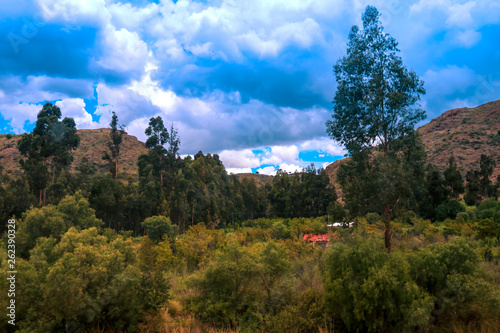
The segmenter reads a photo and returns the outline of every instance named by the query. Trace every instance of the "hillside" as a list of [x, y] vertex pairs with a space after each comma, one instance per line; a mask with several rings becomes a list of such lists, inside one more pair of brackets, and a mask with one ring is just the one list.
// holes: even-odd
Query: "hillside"
[[[106, 165], [102, 158], [104, 151], [108, 150], [107, 143], [109, 139], [110, 130], [106, 128], [101, 129], [83, 129], [76, 131], [80, 137], [80, 145], [74, 153], [74, 161], [72, 165], [72, 171], [74, 172], [84, 156], [93, 164], [97, 172], [106, 172]], [[120, 156], [119, 165], [120, 171], [135, 178], [138, 178], [138, 173], [137, 160], [140, 154], [145, 153], [148, 148], [134, 136], [126, 134], [123, 137], [123, 142], [120, 151]], [[4, 168], [4, 172], [13, 176], [20, 175], [22, 171], [19, 164], [20, 155], [16, 147], [19, 139], [21, 135], [0, 135], [0, 163]]]
[[[426, 149], [428, 161], [444, 170], [451, 155], [455, 156], [458, 166], [464, 177], [467, 171], [473, 168], [478, 170], [480, 154], [492, 155], [498, 163], [493, 173], [494, 178], [500, 174], [500, 100], [481, 105], [474, 108], [461, 108], [449, 110], [417, 129], [421, 136]], [[332, 182], [338, 187], [336, 183], [336, 175], [340, 164], [346, 160], [342, 159], [327, 166], [326, 170]]]
[[242, 173], [238, 174], [234, 174], [240, 182], [244, 178], [250, 178], [255, 180], [257, 187], [265, 186], [267, 183], [272, 184], [273, 178], [273, 176], [261, 174], [247, 173]]

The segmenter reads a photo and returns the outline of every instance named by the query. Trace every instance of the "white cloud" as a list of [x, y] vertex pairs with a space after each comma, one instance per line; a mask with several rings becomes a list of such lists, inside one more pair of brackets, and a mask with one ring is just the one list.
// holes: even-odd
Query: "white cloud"
[[325, 152], [332, 156], [342, 156], [346, 154], [345, 149], [338, 145], [331, 139], [327, 137], [321, 137], [305, 141], [299, 145], [299, 150], [310, 151], [314, 151]]
[[227, 168], [226, 166], [226, 170], [228, 174], [232, 174], [247, 173], [252, 173], [252, 169], [250, 168]]
[[283, 161], [290, 162], [296, 161], [298, 159], [299, 153], [298, 147], [296, 145], [293, 145], [289, 146], [272, 146], [271, 149], [272, 153], [283, 160]]
[[135, 31], [142, 30], [145, 25], [144, 23], [152, 19], [159, 14], [159, 8], [158, 4], [154, 3], [148, 3], [148, 5], [144, 7], [136, 7], [129, 3], [123, 3], [119, 2], [117, 3], [112, 3], [107, 6], [107, 8], [111, 15], [111, 21], [115, 27], [120, 28], [124, 28], [130, 31]]
[[110, 15], [107, 9], [105, 0], [87, 0], [83, 1], [79, 0], [37, 0], [38, 5], [42, 11], [44, 18], [48, 21], [61, 21], [71, 23], [78, 25], [88, 24], [95, 25], [99, 25], [108, 20]]
[[289, 173], [301, 172], [303, 168], [298, 165], [292, 164], [291, 164], [284, 163], [279, 165], [279, 168]]
[[475, 45], [479, 42], [481, 38], [481, 34], [478, 32], [474, 30], [467, 30], [459, 32], [458, 32], [456, 36], [456, 40], [458, 44], [463, 46], [467, 48], [469, 48]]
[[103, 127], [100, 123], [92, 121], [92, 117], [85, 109], [85, 102], [80, 98], [67, 98], [69, 99], [64, 99], [55, 103], [61, 110], [62, 114], [62, 118], [66, 117], [70, 117], [74, 119], [76, 124], [77, 128], [81, 129], [98, 128]]
[[476, 5], [476, 1], [470, 1], [463, 4], [453, 4], [448, 7], [449, 16], [446, 22], [448, 24], [451, 26], [456, 25], [454, 26], [465, 27], [469, 26], [473, 23], [473, 19], [471, 13], [472, 8]]
[[241, 151], [231, 150], [225, 150], [219, 153], [219, 157], [223, 162], [226, 168], [246, 168], [248, 171], [248, 168], [254, 168], [260, 166], [260, 161], [250, 149], [239, 150]]
[[21, 133], [25, 131], [25, 122], [35, 123], [38, 112], [43, 108], [44, 101], [50, 101], [70, 98], [75, 95], [87, 97], [92, 93], [92, 83], [81, 80], [73, 79], [53, 78], [45, 76], [28, 76], [25, 80], [18, 76], [2, 77], [0, 88], [0, 112], [5, 119], [9, 122], [15, 133]]
[[276, 174], [276, 170], [275, 167], [271, 166], [267, 166], [267, 167], [257, 169], [257, 171], [259, 174], [270, 175], [274, 176]]
[[149, 54], [147, 44], [143, 41], [140, 38], [136, 32], [131, 32], [124, 28], [117, 30], [111, 25], [109, 25], [101, 32], [103, 33], [102, 42], [103, 54], [102, 58], [97, 61], [96, 64], [104, 69], [120, 72], [143, 71], [147, 63]]
[[101, 116], [100, 123], [108, 123], [111, 119], [111, 112], [115, 111], [117, 114], [121, 123], [126, 125], [138, 117], [149, 116], [153, 116], [159, 113], [160, 110], [151, 103], [151, 101], [135, 91], [126, 86], [111, 87], [103, 83], [99, 83], [96, 89], [98, 97], [98, 105], [94, 114]]
[[26, 120], [32, 123], [36, 122], [38, 112], [40, 111], [43, 105], [39, 104], [21, 102], [13, 105], [0, 104], [0, 107], [2, 111], [2, 115], [6, 120], [10, 121], [9, 123], [13, 130], [15, 134], [20, 134], [24, 132], [24, 125]]

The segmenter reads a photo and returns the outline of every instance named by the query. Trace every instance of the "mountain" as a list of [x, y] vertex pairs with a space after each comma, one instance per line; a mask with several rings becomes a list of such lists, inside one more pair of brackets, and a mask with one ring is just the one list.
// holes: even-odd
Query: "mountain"
[[[464, 179], [468, 169], [479, 169], [479, 159], [481, 154], [492, 155], [497, 164], [493, 174], [493, 180], [500, 174], [500, 100], [492, 102], [473, 108], [460, 108], [449, 110], [416, 130], [420, 133], [427, 152], [427, 161], [435, 165], [443, 171], [446, 167], [449, 159], [453, 154]], [[347, 159], [341, 159], [327, 166], [326, 171], [337, 188], [336, 175], [339, 167]]]
[[[102, 158], [104, 151], [109, 151], [107, 145], [109, 138], [110, 129], [106, 128], [100, 129], [83, 129], [76, 131], [80, 137], [80, 145], [74, 152], [74, 160], [72, 166], [72, 171], [75, 171], [84, 156], [93, 164], [98, 173], [107, 172], [106, 163]], [[138, 171], [137, 160], [139, 155], [147, 152], [145, 145], [134, 136], [124, 134], [122, 144], [120, 148], [119, 168], [119, 172], [138, 178]], [[0, 163], [4, 168], [4, 172], [12, 176], [16, 176], [21, 174], [22, 170], [19, 164], [20, 155], [17, 149], [17, 142], [21, 136], [19, 135], [0, 135]]]

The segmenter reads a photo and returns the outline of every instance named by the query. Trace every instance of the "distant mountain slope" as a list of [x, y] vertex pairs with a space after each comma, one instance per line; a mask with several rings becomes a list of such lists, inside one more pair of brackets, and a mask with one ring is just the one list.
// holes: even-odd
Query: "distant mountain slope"
[[[481, 105], [474, 108], [460, 108], [447, 111], [430, 122], [417, 129], [421, 136], [426, 149], [428, 162], [432, 163], [444, 171], [451, 155], [454, 155], [458, 166], [464, 177], [467, 171], [473, 168], [478, 170], [480, 154], [492, 155], [497, 163], [493, 178], [500, 174], [500, 100]], [[345, 162], [344, 158], [327, 166], [326, 170], [332, 182], [337, 185], [336, 180], [336, 174], [341, 163]]]
[[[102, 129], [83, 129], [76, 131], [80, 137], [80, 145], [74, 152], [74, 161], [72, 165], [72, 171], [74, 171], [85, 155], [91, 163], [92, 162], [98, 173], [103, 172], [107, 172], [105, 161], [102, 160], [103, 153], [108, 150], [107, 143], [109, 140], [110, 129], [104, 128]], [[138, 170], [137, 161], [140, 154], [147, 152], [145, 145], [134, 136], [126, 134], [123, 137], [123, 142], [120, 149], [119, 172], [124, 173], [138, 178]], [[0, 163], [4, 168], [4, 172], [14, 176], [20, 175], [22, 171], [19, 164], [20, 155], [17, 149], [17, 142], [21, 136], [19, 135], [0, 135]]]
[[256, 183], [257, 187], [266, 186], [264, 185], [268, 183], [272, 185], [273, 177], [273, 176], [261, 174], [247, 173], [242, 173], [238, 174], [234, 174], [240, 182], [243, 178], [247, 178], [254, 179]]

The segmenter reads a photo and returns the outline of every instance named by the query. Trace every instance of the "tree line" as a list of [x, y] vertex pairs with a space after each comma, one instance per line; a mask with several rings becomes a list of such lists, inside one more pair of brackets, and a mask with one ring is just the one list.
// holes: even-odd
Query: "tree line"
[[161, 117], [152, 117], [146, 130], [148, 152], [138, 158], [139, 181], [129, 179], [119, 173], [119, 157], [124, 130], [119, 124], [117, 115], [113, 112], [107, 149], [102, 158], [108, 165], [109, 174], [98, 174], [90, 161], [84, 157], [74, 172], [69, 169], [73, 160], [72, 151], [78, 146], [79, 140], [73, 119], [65, 118], [61, 121], [61, 112], [57, 106], [46, 103], [39, 113], [33, 132], [22, 136], [17, 146], [23, 157], [20, 162], [24, 171], [22, 176], [14, 179], [2, 173], [0, 188], [0, 215], [4, 221], [12, 217], [20, 217], [31, 206], [57, 205], [65, 196], [79, 192], [87, 199], [99, 218], [116, 231], [130, 230], [137, 234], [142, 233], [141, 223], [150, 216], [165, 215], [182, 231], [200, 222], [215, 228], [250, 219], [281, 217], [285, 218], [329, 216], [331, 221], [346, 221], [373, 212], [383, 217], [390, 213], [389, 219], [402, 216], [409, 210], [422, 217], [437, 220], [454, 217], [466, 207], [458, 200], [462, 195], [467, 205], [477, 205], [485, 198], [498, 197], [500, 180], [494, 182], [490, 179], [496, 162], [491, 157], [481, 154], [479, 170], [470, 170], [464, 179], [453, 156], [443, 172], [431, 164], [427, 164], [424, 148], [415, 132], [391, 142], [385, 155], [372, 150], [356, 153], [340, 166], [337, 178], [343, 193], [343, 203], [338, 201], [336, 191], [325, 171], [310, 165], [301, 172], [291, 174], [279, 169], [271, 182], [259, 187], [253, 179], [228, 175], [218, 155], [198, 153], [184, 158], [179, 157], [180, 138], [173, 124], [167, 130]]

